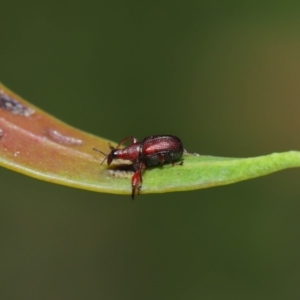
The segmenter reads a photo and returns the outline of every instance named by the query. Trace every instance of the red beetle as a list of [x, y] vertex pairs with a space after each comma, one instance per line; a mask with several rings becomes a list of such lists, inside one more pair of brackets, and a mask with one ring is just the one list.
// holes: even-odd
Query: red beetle
[[[184, 150], [182, 143], [178, 137], [171, 135], [156, 135], [147, 137], [140, 142], [135, 138], [131, 136], [123, 139], [116, 148], [112, 148], [112, 151], [107, 155], [101, 151], [95, 148], [93, 149], [100, 152], [106, 156], [102, 163], [106, 160], [109, 166], [114, 159], [131, 160], [135, 172], [132, 177], [132, 199], [134, 199], [136, 189], [140, 192], [142, 185], [142, 171], [148, 167], [166, 163], [172, 163], [173, 166], [176, 161], [180, 161], [181, 166], [183, 163], [182, 157]], [[122, 144], [130, 139], [132, 144], [122, 149], [118, 149]]]

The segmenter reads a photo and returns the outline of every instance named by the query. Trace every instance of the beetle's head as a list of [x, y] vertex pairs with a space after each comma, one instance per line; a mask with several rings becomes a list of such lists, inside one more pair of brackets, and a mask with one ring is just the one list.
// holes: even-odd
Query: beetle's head
[[112, 151], [108, 154], [106, 154], [100, 150], [96, 148], [93, 148], [93, 150], [97, 151], [103, 154], [104, 156], [105, 154], [105, 157], [101, 163], [101, 166], [105, 161], [106, 159], [107, 161], [107, 165], [110, 165], [112, 161], [116, 158], [116, 156], [115, 151], [117, 150], [111, 147], [112, 149]]
[[112, 161], [116, 158], [115, 150], [116, 151], [115, 149], [111, 151], [106, 157], [101, 164], [105, 161], [106, 158], [107, 161], [107, 165], [110, 165]]

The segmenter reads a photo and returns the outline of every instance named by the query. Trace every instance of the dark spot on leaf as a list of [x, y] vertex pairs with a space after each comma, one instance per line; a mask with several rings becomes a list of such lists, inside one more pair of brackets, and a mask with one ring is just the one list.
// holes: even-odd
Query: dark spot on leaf
[[9, 111], [14, 114], [23, 116], [27, 117], [34, 113], [35, 112], [32, 108], [26, 107], [22, 104], [16, 100], [5, 94], [3, 90], [0, 90], [0, 108]]
[[52, 129], [51, 129], [47, 131], [50, 138], [56, 142], [67, 145], [82, 145], [83, 143], [84, 142], [80, 139], [79, 139], [72, 137], [64, 135], [57, 131]]

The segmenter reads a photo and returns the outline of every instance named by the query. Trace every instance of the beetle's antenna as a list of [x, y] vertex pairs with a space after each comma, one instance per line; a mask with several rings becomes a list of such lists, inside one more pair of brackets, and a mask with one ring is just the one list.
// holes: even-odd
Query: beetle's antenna
[[107, 161], [107, 156], [109, 156], [100, 150], [96, 148], [93, 148], [93, 150], [99, 152], [104, 155], [105, 155], [105, 158], [103, 160], [100, 165], [102, 165], [103, 164], [106, 159]]

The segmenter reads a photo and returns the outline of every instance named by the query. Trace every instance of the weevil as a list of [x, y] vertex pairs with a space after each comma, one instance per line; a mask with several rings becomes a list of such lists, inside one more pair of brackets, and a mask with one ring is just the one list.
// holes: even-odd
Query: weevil
[[[131, 136], [125, 138], [118, 144], [116, 148], [111, 147], [111, 153], [106, 154], [96, 148], [92, 148], [106, 156], [101, 164], [103, 164], [106, 159], [109, 166], [114, 159], [128, 160], [132, 162], [134, 173], [131, 180], [132, 186], [132, 191], [131, 196], [133, 200], [137, 189], [139, 195], [142, 185], [142, 171], [151, 166], [162, 165], [165, 163], [172, 163], [173, 166], [177, 161], [181, 166], [183, 162], [182, 156], [185, 151], [182, 143], [180, 139], [173, 135], [155, 135], [144, 138], [140, 143], [135, 137]], [[119, 150], [120, 146], [128, 140], [132, 142], [126, 147]]]

